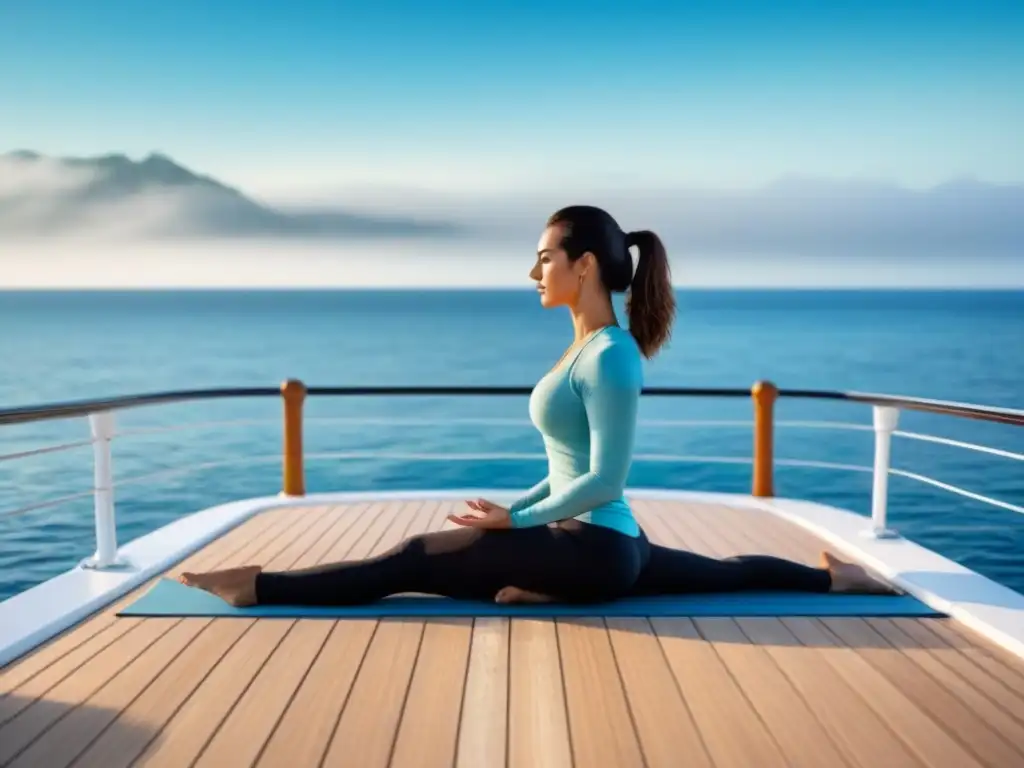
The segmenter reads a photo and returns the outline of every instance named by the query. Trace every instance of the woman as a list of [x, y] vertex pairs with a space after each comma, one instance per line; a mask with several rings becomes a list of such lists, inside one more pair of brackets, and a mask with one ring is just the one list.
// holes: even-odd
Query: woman
[[[259, 565], [181, 576], [183, 582], [215, 594], [233, 605], [270, 604], [337, 605], [365, 603], [405, 591], [501, 602], [600, 602], [625, 596], [762, 589], [818, 592], [885, 590], [860, 567], [823, 553], [820, 569], [770, 556], [743, 556], [720, 560], [648, 543], [623, 495], [632, 456], [642, 378], [642, 357], [652, 358], [669, 336], [676, 307], [666, 253], [658, 237], [651, 231], [624, 233], [609, 213], [594, 207], [573, 205], [552, 215], [540, 239], [536, 263], [531, 272], [544, 308], [569, 307], [576, 338], [559, 362], [539, 381], [530, 398], [530, 417], [543, 435], [549, 459], [549, 475], [508, 509], [483, 499], [465, 502], [475, 514], [448, 516], [458, 528], [413, 536], [379, 557], [287, 572], [263, 572]], [[610, 293], [628, 291], [628, 333], [617, 325]], [[635, 274], [629, 248], [640, 251]]]

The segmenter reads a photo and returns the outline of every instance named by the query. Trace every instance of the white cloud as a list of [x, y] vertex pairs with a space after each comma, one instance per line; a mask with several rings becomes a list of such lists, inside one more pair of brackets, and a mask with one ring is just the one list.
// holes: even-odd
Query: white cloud
[[0, 159], [0, 202], [28, 197], [49, 199], [55, 196], [78, 190], [97, 178], [98, 172], [96, 168], [82, 167], [72, 167], [57, 159], [45, 157], [33, 159], [24, 159], [16, 155], [2, 155]]

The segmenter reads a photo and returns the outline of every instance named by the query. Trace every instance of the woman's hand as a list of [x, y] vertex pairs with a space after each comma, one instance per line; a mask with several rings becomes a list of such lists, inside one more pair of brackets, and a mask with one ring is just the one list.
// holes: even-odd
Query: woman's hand
[[511, 528], [511, 520], [509, 510], [484, 499], [466, 500], [467, 506], [483, 515], [448, 515], [447, 519], [456, 524], [464, 526], [491, 529], [504, 529]]

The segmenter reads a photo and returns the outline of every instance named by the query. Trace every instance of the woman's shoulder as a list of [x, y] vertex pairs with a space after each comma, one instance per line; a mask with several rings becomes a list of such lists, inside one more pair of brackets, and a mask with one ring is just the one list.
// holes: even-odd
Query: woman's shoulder
[[619, 326], [610, 326], [598, 334], [581, 352], [573, 368], [573, 375], [578, 381], [593, 385], [601, 384], [623, 386], [630, 388], [641, 387], [643, 376], [642, 357], [635, 340], [629, 332]]

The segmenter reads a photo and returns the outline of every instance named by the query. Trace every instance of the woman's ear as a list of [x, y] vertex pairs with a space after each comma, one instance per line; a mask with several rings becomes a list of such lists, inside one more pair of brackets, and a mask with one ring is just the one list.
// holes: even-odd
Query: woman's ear
[[591, 251], [586, 251], [577, 262], [577, 268], [582, 280], [584, 276], [589, 275], [596, 269], [597, 265], [596, 257]]

